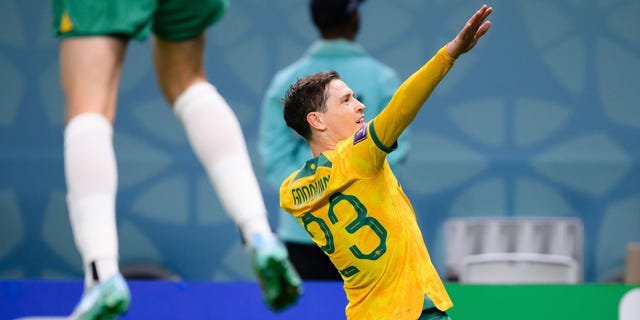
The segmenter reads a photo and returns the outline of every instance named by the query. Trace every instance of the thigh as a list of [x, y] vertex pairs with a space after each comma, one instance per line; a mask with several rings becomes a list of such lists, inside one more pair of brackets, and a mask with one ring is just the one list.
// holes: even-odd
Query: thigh
[[205, 37], [204, 33], [196, 38], [182, 41], [171, 41], [155, 36], [153, 40], [153, 52], [155, 69], [159, 86], [162, 92], [170, 105], [173, 105], [178, 96], [193, 84], [206, 80], [204, 72], [204, 53]]
[[62, 38], [103, 35], [142, 39], [146, 37], [150, 28], [154, 13], [157, 7], [157, 0], [90, 0], [76, 1], [54, 0], [53, 7], [53, 28], [57, 35]]
[[112, 121], [115, 115], [115, 107], [119, 80], [123, 62], [126, 45], [125, 40], [109, 37], [79, 37], [62, 40], [60, 46], [60, 70], [62, 87], [66, 102], [66, 116], [68, 120], [79, 114], [87, 112], [94, 112], [102, 114]]
[[224, 14], [229, 6], [229, 0], [192, 0], [188, 1], [180, 0], [159, 0], [159, 5], [154, 17], [153, 30], [158, 37], [168, 40], [179, 41], [195, 38], [205, 31], [211, 25], [217, 22]]
[[159, 0], [159, 6], [154, 17], [153, 31], [155, 35], [153, 48], [154, 62], [159, 86], [169, 104], [173, 105], [178, 96], [195, 83], [207, 80], [204, 71], [204, 58], [205, 32], [206, 28], [220, 19], [228, 7], [228, 0]]

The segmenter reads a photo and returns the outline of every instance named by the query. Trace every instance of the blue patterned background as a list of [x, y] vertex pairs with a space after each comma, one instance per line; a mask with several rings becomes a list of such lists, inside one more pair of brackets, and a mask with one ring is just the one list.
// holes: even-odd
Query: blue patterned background
[[[578, 216], [585, 222], [585, 281], [607, 281], [622, 272], [627, 243], [640, 240], [640, 25], [640, 0], [538, 0], [502, 0], [489, 3], [494, 9], [492, 30], [473, 52], [459, 60], [413, 124], [413, 142], [405, 175], [401, 178], [412, 201], [436, 266], [444, 272], [442, 229], [446, 217], [475, 216]], [[223, 212], [179, 125], [156, 87], [148, 41], [131, 43], [123, 73], [115, 138], [119, 169], [118, 215], [122, 266], [153, 262], [182, 276], [186, 280], [244, 280], [253, 278], [235, 227]], [[0, 99], [0, 278], [81, 278], [80, 258], [73, 243], [66, 207], [62, 155], [63, 101], [59, 85], [57, 42], [50, 29], [51, 4], [33, 0], [5, 0], [0, 2]], [[255, 145], [261, 97], [274, 73], [301, 55], [316, 36], [308, 17], [306, 1], [294, 0], [234, 1], [226, 17], [208, 33], [207, 72], [239, 116], [270, 211], [276, 212], [278, 194], [264, 183]], [[363, 28], [359, 40], [374, 55], [406, 77], [456, 34], [468, 16], [483, 3], [478, 1], [446, 0], [368, 0], [362, 8]]]

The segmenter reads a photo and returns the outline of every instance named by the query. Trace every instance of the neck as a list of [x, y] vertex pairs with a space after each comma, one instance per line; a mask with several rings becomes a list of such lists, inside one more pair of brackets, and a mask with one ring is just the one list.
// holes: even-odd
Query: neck
[[313, 159], [314, 158], [318, 156], [323, 152], [330, 150], [334, 150], [335, 148], [336, 143], [333, 142], [329, 140], [322, 139], [318, 139], [313, 141], [309, 141], [309, 145], [312, 155]]

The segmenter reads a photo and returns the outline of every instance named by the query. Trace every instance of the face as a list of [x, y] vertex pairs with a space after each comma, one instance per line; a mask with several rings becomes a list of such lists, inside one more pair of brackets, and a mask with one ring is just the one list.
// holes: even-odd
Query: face
[[318, 114], [326, 128], [326, 132], [333, 140], [338, 141], [343, 140], [351, 136], [360, 128], [365, 124], [364, 119], [364, 112], [365, 106], [355, 98], [352, 90], [340, 79], [334, 79], [328, 84], [327, 88], [326, 113], [319, 112]]

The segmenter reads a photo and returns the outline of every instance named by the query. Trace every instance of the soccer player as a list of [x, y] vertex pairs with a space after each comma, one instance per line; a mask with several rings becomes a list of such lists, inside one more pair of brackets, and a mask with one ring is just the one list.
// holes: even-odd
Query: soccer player
[[468, 21], [456, 37], [402, 84], [384, 110], [370, 122], [364, 122], [365, 106], [356, 99], [353, 92], [339, 77], [335, 71], [322, 72], [301, 79], [291, 86], [284, 100], [284, 117], [287, 124], [307, 140], [313, 155], [300, 169], [292, 173], [282, 184], [280, 192], [280, 205], [298, 219], [316, 243], [329, 257], [342, 276], [348, 302], [346, 313], [348, 319], [448, 319], [446, 312], [453, 304], [431, 261], [412, 207], [385, 159], [396, 147], [396, 140], [414, 118], [426, 100], [460, 55], [472, 49], [490, 27], [490, 22], [485, 20], [493, 9], [484, 4]]
[[119, 81], [128, 41], [153, 34], [153, 55], [158, 84], [165, 98], [185, 128], [189, 142], [206, 172], [228, 214], [238, 226], [251, 256], [253, 266], [262, 288], [265, 301], [273, 310], [280, 310], [294, 303], [300, 294], [301, 281], [288, 259], [286, 248], [274, 235], [269, 225], [263, 200], [250, 160], [241, 127], [231, 108], [205, 76], [203, 61], [206, 29], [221, 19], [228, 7], [228, 0], [136, 0], [72, 1], [54, 0], [53, 27], [60, 40], [60, 69], [62, 86], [66, 102], [66, 125], [64, 131], [64, 162], [67, 187], [67, 203], [75, 242], [82, 257], [85, 274], [85, 289], [81, 300], [72, 314], [71, 319], [111, 319], [127, 311], [130, 301], [130, 291], [119, 270], [115, 203], [117, 187], [117, 170], [112, 138]]
[[[372, 57], [364, 48], [355, 41], [360, 28], [360, 14], [358, 8], [363, 0], [310, 0], [309, 6], [311, 18], [321, 38], [313, 42], [304, 55], [296, 61], [278, 72], [274, 77], [264, 97], [258, 139], [258, 150], [265, 169], [267, 181], [276, 191], [284, 179], [302, 163], [310, 158], [311, 152], [305, 140], [288, 128], [282, 116], [283, 108], [280, 101], [290, 86], [299, 78], [324, 70], [336, 70], [344, 81], [350, 84], [358, 100], [369, 106], [367, 115], [372, 118], [386, 105], [401, 82], [396, 72], [391, 68]], [[341, 277], [324, 252], [317, 247], [295, 218], [283, 210], [279, 210], [277, 233], [287, 247], [291, 261], [302, 278], [308, 280], [340, 280]], [[399, 146], [387, 159], [394, 173], [398, 174], [410, 148], [408, 129], [399, 137]]]

